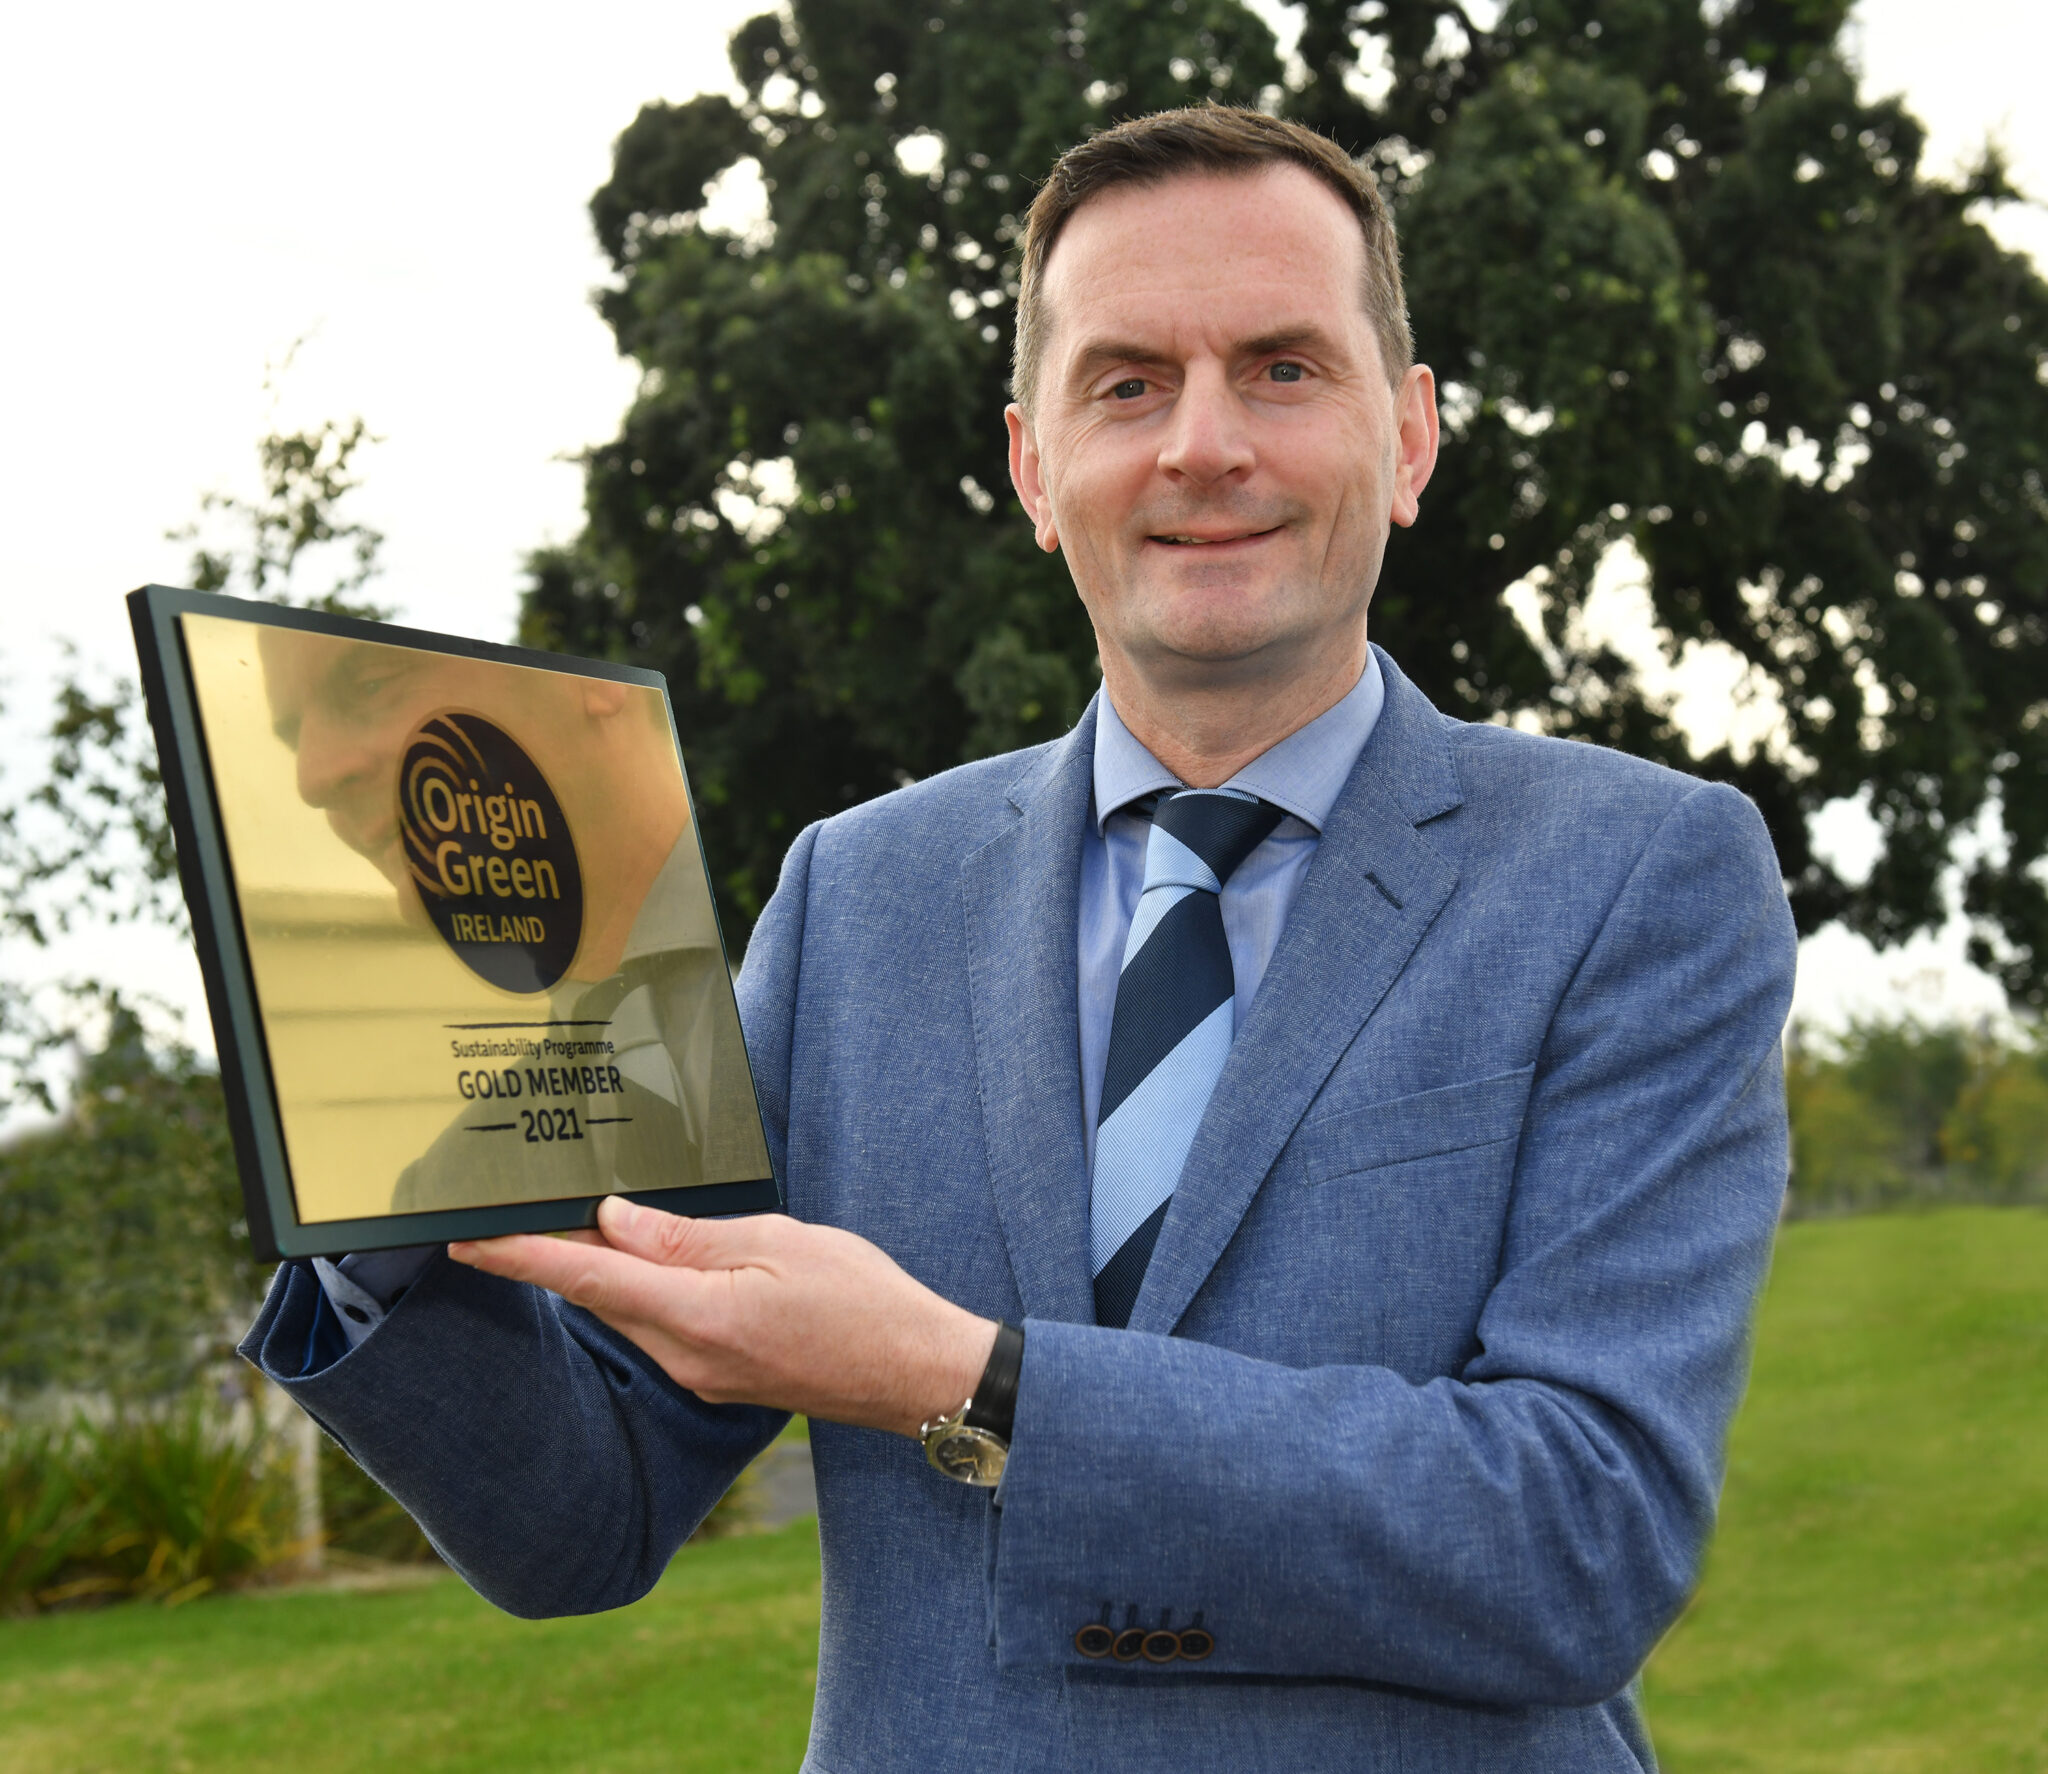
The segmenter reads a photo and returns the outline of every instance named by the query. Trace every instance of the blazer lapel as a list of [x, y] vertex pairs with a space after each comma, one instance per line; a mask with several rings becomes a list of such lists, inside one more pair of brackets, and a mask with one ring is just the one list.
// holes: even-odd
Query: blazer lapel
[[1381, 719], [1331, 814], [1276, 951], [1210, 1101], [1163, 1225], [1130, 1321], [1131, 1329], [1169, 1335], [1220, 1258], [1260, 1186], [1325, 1079], [1399, 974], [1456, 885], [1457, 871], [1414, 828], [1461, 803], [1442, 717], [1381, 653], [1388, 691]]
[[1078, 906], [1080, 859], [1092, 795], [1093, 704], [1075, 729], [1009, 791], [1014, 814], [1007, 829], [961, 864], [974, 1036], [995, 1205], [1026, 1314], [1046, 1320], [1094, 1321], [1078, 1045]]

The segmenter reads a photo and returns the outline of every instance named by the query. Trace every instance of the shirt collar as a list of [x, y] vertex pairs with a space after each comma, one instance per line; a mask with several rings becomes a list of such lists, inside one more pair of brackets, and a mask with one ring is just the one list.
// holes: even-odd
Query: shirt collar
[[[1328, 710], [1245, 765], [1226, 785], [1259, 796], [1319, 832], [1375, 726], [1385, 700], [1384, 679], [1375, 654], [1369, 647], [1365, 668], [1353, 690]], [[1128, 731], [1106, 692], [1099, 695], [1093, 766], [1095, 820], [1099, 834], [1110, 815], [1153, 793], [1185, 787]]]

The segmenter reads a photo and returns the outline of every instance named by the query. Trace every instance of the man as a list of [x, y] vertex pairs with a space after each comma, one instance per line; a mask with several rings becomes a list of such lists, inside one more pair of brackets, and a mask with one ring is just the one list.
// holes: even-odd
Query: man
[[[1695, 1578], [1786, 1168], [1778, 1036], [1788, 1004], [1794, 939], [1762, 824], [1741, 797], [1613, 754], [1445, 720], [1365, 638], [1388, 525], [1414, 523], [1437, 447], [1431, 375], [1410, 363], [1391, 231], [1372, 184], [1320, 137], [1220, 108], [1137, 120], [1072, 150], [1032, 206], [1020, 309], [1013, 477], [1043, 546], [1063, 551], [1099, 640], [1105, 691], [1064, 741], [948, 773], [804, 831], [755, 934], [741, 981], [742, 1017], [794, 1220], [689, 1223], [610, 1204], [590, 1245], [528, 1238], [452, 1250], [350, 1357], [293, 1385], [494, 1601], [531, 1614], [609, 1606], [633, 1598], [787, 1410], [812, 1415], [825, 1585], [811, 1768], [896, 1769], [964, 1759], [1004, 1768], [1630, 1769], [1652, 1763], [1629, 1684]], [[288, 1375], [313, 1284], [288, 1276], [248, 1345]], [[1001, 1486], [957, 1485], [906, 1439], [939, 1414], [936, 1454]]]

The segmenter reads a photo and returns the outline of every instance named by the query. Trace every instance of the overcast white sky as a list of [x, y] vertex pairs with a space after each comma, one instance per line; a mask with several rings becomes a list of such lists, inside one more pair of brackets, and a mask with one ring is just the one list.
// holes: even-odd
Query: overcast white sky
[[[584, 212], [618, 134], [642, 102], [728, 84], [724, 38], [761, 0], [593, 0], [572, 10], [360, 2], [332, 9], [196, 0], [189, 5], [83, 4], [11, 12], [0, 63], [0, 503], [0, 678], [12, 781], [21, 781], [23, 729], [39, 710], [62, 640], [113, 669], [131, 660], [121, 595], [143, 580], [182, 581], [188, 548], [165, 540], [207, 489], [249, 489], [255, 439], [269, 428], [361, 413], [386, 441], [369, 458], [360, 514], [388, 533], [381, 597], [418, 625], [491, 637], [510, 635], [522, 554], [579, 527], [580, 475], [567, 457], [612, 433], [633, 384], [587, 298], [604, 273]], [[2048, 50], [2048, 13], [2015, 0], [1867, 0], [1856, 33], [1872, 87], [1903, 91], [1931, 129], [1937, 168], [2003, 139], [2024, 185], [2048, 193], [2048, 115], [2030, 98]], [[1996, 991], [1966, 973], [1954, 937], [1881, 957], [1834, 935], [1809, 944], [1800, 1006], [1823, 1017], [1896, 1003], [1902, 986], [1922, 1010], [1988, 1006]], [[197, 1008], [197, 971], [161, 937], [133, 935], [92, 957]], [[2048, 216], [2010, 213], [1999, 229], [2012, 243], [2048, 250]], [[278, 405], [264, 391], [266, 368], [305, 338]], [[201, 1011], [189, 1031], [210, 1046]]]

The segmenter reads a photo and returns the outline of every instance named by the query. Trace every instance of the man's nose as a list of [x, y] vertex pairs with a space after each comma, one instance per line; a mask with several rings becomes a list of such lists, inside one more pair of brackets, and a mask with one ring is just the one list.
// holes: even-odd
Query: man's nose
[[1246, 411], [1222, 366], [1202, 364], [1191, 367], [1174, 406], [1160, 455], [1160, 467], [1169, 475], [1206, 486], [1250, 469], [1255, 459]]

